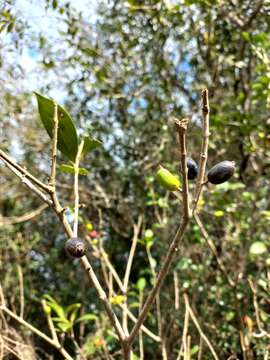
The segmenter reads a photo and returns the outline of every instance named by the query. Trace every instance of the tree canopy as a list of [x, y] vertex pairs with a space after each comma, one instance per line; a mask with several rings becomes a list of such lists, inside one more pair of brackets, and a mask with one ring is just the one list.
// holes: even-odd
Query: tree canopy
[[[58, 141], [58, 160], [56, 189], [70, 220], [73, 215], [73, 167], [80, 139], [86, 139], [80, 172], [79, 190], [80, 194], [79, 235], [90, 243], [87, 254], [102, 284], [106, 289], [106, 271], [100, 255], [103, 250], [122, 280], [134, 234], [137, 230], [138, 241], [127, 294], [129, 309], [135, 316], [154, 283], [183, 212], [179, 199], [158, 183], [155, 177], [159, 164], [179, 176], [179, 148], [172, 118], [189, 118], [187, 137], [187, 155], [199, 163], [202, 135], [201, 90], [208, 88], [210, 108], [210, 132], [207, 169], [224, 160], [234, 161], [237, 169], [231, 181], [218, 185], [206, 184], [198, 208], [204, 232], [193, 218], [181, 244], [179, 252], [159, 294], [159, 301], [152, 308], [144, 324], [154, 333], [162, 336], [163, 341], [157, 343], [149, 336], [143, 335], [144, 359], [211, 359], [211, 352], [194, 321], [189, 323], [190, 358], [181, 356], [182, 335], [185, 328], [185, 306], [187, 298], [202, 331], [207, 335], [220, 359], [244, 359], [269, 358], [270, 279], [269, 275], [270, 221], [270, 37], [269, 4], [265, 1], [234, 0], [230, 1], [214, 0], [115, 0], [88, 2], [45, 0], [38, 2], [9, 0], [0, 4], [0, 117], [0, 134], [1, 148], [40, 180], [46, 182], [50, 174], [53, 100], [57, 102], [59, 119], [64, 118], [59, 129], [63, 142]], [[64, 345], [75, 359], [121, 359], [114, 332], [102, 305], [84, 273], [67, 255], [64, 247], [66, 236], [55, 215], [0, 162], [0, 246], [1, 282], [5, 298], [10, 308], [47, 334], [46, 318], [40, 301], [45, 298], [57, 318], [67, 319], [56, 322]], [[5, 359], [22, 358], [32, 359], [62, 358], [59, 353], [12, 320], [7, 323], [1, 318], [0, 336], [8, 347], [4, 348]], [[32, 353], [26, 356], [22, 347], [12, 355], [6, 342], [7, 330], [19, 344], [26, 344]], [[119, 313], [124, 300], [114, 283], [115, 294], [109, 294], [111, 302]], [[142, 358], [140, 338], [134, 342], [133, 359]], [[195, 182], [190, 181], [190, 190], [194, 188]]]

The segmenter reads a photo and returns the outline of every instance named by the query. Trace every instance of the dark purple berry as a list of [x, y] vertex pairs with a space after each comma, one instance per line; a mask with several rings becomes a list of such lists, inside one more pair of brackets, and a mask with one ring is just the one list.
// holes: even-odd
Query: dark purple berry
[[191, 158], [187, 158], [188, 177], [189, 180], [192, 180], [196, 178], [198, 174], [198, 166], [196, 162]]
[[229, 179], [231, 178], [234, 173], [235, 169], [235, 163], [230, 161], [222, 161], [211, 168], [207, 175], [208, 181], [213, 184], [220, 184], [225, 182]]
[[86, 245], [85, 241], [80, 238], [72, 238], [68, 240], [65, 245], [65, 248], [68, 254], [72, 256], [73, 257], [78, 258], [83, 257], [86, 251]]

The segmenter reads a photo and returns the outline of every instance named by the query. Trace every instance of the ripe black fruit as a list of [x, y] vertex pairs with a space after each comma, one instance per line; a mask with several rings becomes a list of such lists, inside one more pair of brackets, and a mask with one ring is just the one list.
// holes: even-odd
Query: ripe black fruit
[[235, 169], [235, 163], [230, 161], [222, 161], [211, 168], [207, 176], [209, 182], [213, 184], [220, 184], [225, 182], [230, 178], [231, 178], [234, 173]]
[[198, 174], [198, 166], [196, 162], [191, 158], [187, 158], [188, 177], [189, 180], [192, 180], [196, 178]]
[[84, 241], [80, 238], [77, 237], [76, 239], [75, 237], [68, 240], [65, 245], [65, 248], [69, 255], [73, 256], [72, 257], [78, 258], [83, 257], [86, 251], [86, 245]]

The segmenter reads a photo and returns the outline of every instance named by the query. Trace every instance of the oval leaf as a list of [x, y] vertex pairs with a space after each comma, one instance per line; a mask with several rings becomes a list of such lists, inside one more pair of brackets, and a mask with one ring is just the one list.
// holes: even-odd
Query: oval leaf
[[[57, 148], [72, 161], [75, 161], [76, 156], [78, 149], [78, 139], [76, 129], [72, 119], [68, 112], [60, 106], [58, 104], [58, 119], [59, 123], [58, 134], [58, 139]], [[54, 101], [39, 94], [35, 93], [37, 99], [39, 112], [42, 122], [49, 136], [52, 138], [53, 129], [54, 125], [53, 119], [54, 111]]]
[[[74, 166], [65, 164], [61, 164], [59, 167], [60, 171], [65, 172], [63, 173], [68, 173], [75, 174], [75, 171]], [[79, 168], [79, 175], [87, 176], [89, 172], [88, 171], [87, 169], [83, 168]]]
[[85, 154], [101, 146], [102, 142], [101, 141], [90, 136], [86, 136], [88, 137], [84, 137], [84, 145], [82, 153]]
[[85, 314], [78, 318], [75, 322], [77, 323], [83, 321], [87, 321], [96, 320], [97, 318], [97, 316], [93, 314], [88, 313], [86, 314]]

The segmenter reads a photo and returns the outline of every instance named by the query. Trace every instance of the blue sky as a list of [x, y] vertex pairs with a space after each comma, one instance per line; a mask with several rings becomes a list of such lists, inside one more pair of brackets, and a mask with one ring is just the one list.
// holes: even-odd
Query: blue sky
[[[45, 0], [16, 0], [12, 10], [16, 17], [27, 23], [29, 27], [26, 33], [37, 34], [41, 33], [44, 37], [49, 39], [55, 45], [60, 38], [59, 31], [64, 30], [65, 28], [65, 24], [57, 10], [54, 10], [50, 7], [47, 11], [45, 8]], [[41, 79], [37, 63], [41, 58], [40, 54], [30, 44], [26, 34], [25, 39], [24, 47], [19, 54], [18, 52], [6, 52], [5, 56], [7, 63], [17, 63], [23, 69], [24, 75], [21, 87], [25, 90], [30, 92], [38, 89], [49, 81], [54, 81], [53, 73], [48, 72], [50, 78]], [[84, 13], [88, 23], [94, 23], [97, 18], [96, 14], [97, 12], [98, 0], [74, 0], [70, 2], [72, 7], [73, 7]], [[64, 99], [65, 95], [63, 92], [55, 90], [50, 93], [50, 96], [54, 97], [58, 102], [62, 103]], [[10, 35], [6, 33], [3, 37], [4, 43], [10, 41]], [[64, 5], [66, 1], [58, 1], [58, 5]], [[90, 2], [92, 6], [88, 6]]]

